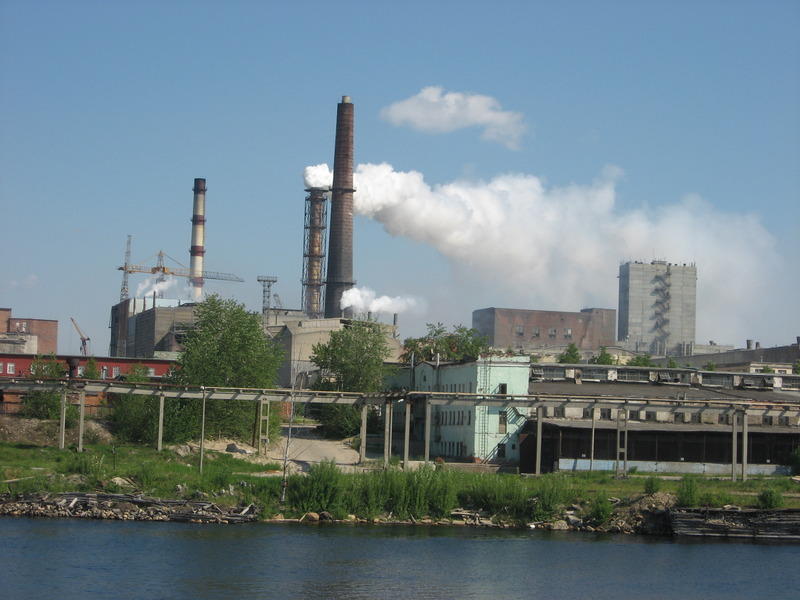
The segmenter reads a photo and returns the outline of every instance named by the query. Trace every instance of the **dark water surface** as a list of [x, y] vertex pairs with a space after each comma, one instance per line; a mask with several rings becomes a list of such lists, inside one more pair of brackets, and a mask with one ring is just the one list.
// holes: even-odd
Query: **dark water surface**
[[85, 599], [194, 599], [309, 598], [353, 600], [367, 598], [472, 598], [665, 599], [800, 598], [800, 546], [721, 542], [686, 543], [629, 536], [601, 536], [577, 533], [385, 526], [312, 526], [256, 524], [238, 526], [194, 525], [168, 523], [1, 518], [0, 523], [0, 597], [7, 600], [34, 598]]

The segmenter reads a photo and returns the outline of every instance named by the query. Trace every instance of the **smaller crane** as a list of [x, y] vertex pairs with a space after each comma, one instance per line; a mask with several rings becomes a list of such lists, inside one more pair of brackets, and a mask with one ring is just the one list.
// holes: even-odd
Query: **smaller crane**
[[74, 318], [70, 317], [71, 321], [79, 336], [81, 340], [81, 352], [82, 356], [87, 357], [88, 355], [88, 343], [91, 339], [85, 335], [79, 327], [77, 323]]

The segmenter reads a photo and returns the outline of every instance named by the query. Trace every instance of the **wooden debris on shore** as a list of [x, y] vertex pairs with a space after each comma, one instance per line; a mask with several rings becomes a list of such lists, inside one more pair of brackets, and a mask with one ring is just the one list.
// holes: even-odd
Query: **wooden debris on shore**
[[215, 503], [206, 501], [159, 499], [135, 494], [89, 493], [68, 492], [59, 494], [36, 494], [14, 499], [7, 495], [0, 497], [0, 515], [38, 517], [62, 517], [125, 520], [168, 521], [199, 523], [223, 523], [227, 524], [251, 522], [257, 520], [257, 509], [253, 504], [231, 508], [221, 508]]
[[698, 509], [683, 508], [671, 510], [672, 533], [679, 536], [743, 538], [748, 539], [800, 542], [800, 509], [780, 509], [768, 510], [746, 509], [739, 510], [723, 509]]

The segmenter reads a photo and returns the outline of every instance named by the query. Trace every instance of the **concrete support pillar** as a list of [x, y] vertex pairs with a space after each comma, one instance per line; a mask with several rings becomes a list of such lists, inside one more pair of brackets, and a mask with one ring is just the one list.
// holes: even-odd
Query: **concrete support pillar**
[[430, 462], [430, 447], [431, 425], [431, 420], [432, 414], [430, 401], [427, 397], [425, 401], [424, 440], [424, 459], [426, 463]]
[[742, 481], [747, 481], [748, 459], [748, 428], [747, 415], [746, 411], [743, 411], [742, 416]]
[[386, 400], [384, 407], [384, 467], [388, 467], [390, 457], [391, 429], [391, 420], [392, 404], [390, 400]]
[[82, 389], [79, 393], [79, 421], [78, 444], [78, 452], [83, 452], [83, 441], [85, 425], [85, 393]]
[[67, 391], [66, 389], [62, 392], [61, 399], [60, 415], [59, 438], [59, 449], [65, 449], [65, 434], [66, 424], [67, 402]]
[[159, 405], [158, 428], [157, 451], [161, 452], [163, 448], [163, 437], [164, 415], [164, 409], [165, 397], [163, 393], [159, 393]]
[[367, 430], [368, 405], [364, 404], [361, 408], [360, 440], [359, 453], [359, 464], [363, 464], [365, 460], [366, 454]]
[[536, 454], [536, 464], [535, 473], [540, 476], [541, 473], [542, 436], [543, 424], [543, 419], [544, 407], [538, 404], [536, 408], [537, 422]]
[[199, 470], [202, 475], [203, 471], [204, 453], [205, 425], [206, 409], [206, 394], [205, 389], [202, 394], [201, 424], [200, 449], [200, 453]]
[[404, 438], [403, 469], [407, 471], [408, 467], [410, 448], [410, 436], [411, 414], [411, 402], [407, 399], [405, 400], [404, 427]]
[[732, 415], [731, 429], [732, 435], [732, 447], [731, 470], [731, 481], [736, 481], [737, 452], [737, 414], [733, 410]]
[[596, 419], [596, 409], [592, 408], [591, 411], [591, 440], [590, 459], [589, 472], [593, 471], [595, 450], [595, 441]]
[[625, 411], [624, 428], [624, 472], [627, 477], [628, 471], [628, 457], [629, 439], [628, 432], [629, 434], [628, 426], [629, 416], [629, 412], [628, 410]]
[[620, 442], [621, 426], [621, 409], [617, 409], [616, 428], [616, 439], [615, 462], [615, 474], [619, 474], [620, 471], [619, 466]]

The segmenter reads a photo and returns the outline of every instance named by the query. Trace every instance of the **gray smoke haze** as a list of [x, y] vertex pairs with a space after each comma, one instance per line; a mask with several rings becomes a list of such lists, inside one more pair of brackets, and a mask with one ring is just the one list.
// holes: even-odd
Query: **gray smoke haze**
[[419, 171], [396, 172], [390, 164], [360, 164], [355, 175], [355, 211], [380, 223], [391, 236], [402, 236], [434, 247], [461, 271], [474, 274], [475, 282], [490, 280], [498, 293], [496, 306], [514, 302], [516, 307], [574, 311], [587, 306], [617, 308], [618, 268], [620, 261], [662, 259], [677, 263], [697, 263], [698, 272], [698, 314], [697, 340], [741, 344], [745, 337], [759, 336], [776, 303], [791, 314], [791, 298], [771, 298], [769, 292], [787, 271], [784, 260], [776, 253], [774, 239], [755, 215], [720, 211], [697, 195], [688, 195], [673, 204], [647, 209], [620, 210], [616, 205], [616, 184], [622, 170], [610, 166], [594, 181], [585, 185], [547, 186], [539, 177], [527, 174], [504, 174], [487, 181], [459, 180], [439, 185], [429, 185]]

